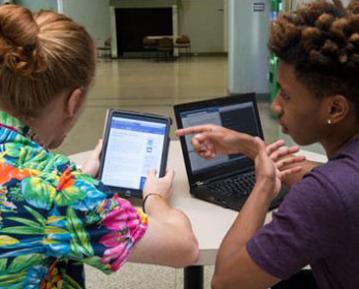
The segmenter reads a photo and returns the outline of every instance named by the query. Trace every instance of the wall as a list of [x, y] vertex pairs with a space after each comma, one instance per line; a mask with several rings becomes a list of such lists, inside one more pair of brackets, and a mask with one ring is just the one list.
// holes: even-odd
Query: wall
[[97, 46], [103, 46], [105, 41], [111, 36], [110, 25], [110, 15], [109, 0], [63, 0], [63, 13], [68, 16], [72, 18], [79, 23], [85, 26], [88, 31], [94, 39]]
[[110, 6], [122, 8], [144, 8], [146, 7], [150, 8], [167, 7], [175, 5], [177, 5], [178, 0], [150, 0], [152, 1], [144, 0], [109, 0]]
[[228, 4], [228, 0], [224, 0], [224, 33], [223, 37], [224, 43], [224, 52], [228, 53], [228, 31], [229, 26], [228, 15], [229, 11]]
[[224, 0], [182, 0], [178, 10], [179, 16], [179, 33], [184, 34], [189, 36], [192, 42], [192, 52], [204, 53], [225, 52], [225, 47], [224, 43], [225, 37], [224, 35], [225, 31], [225, 20], [226, 14], [224, 10]]
[[97, 46], [103, 46], [105, 41], [111, 36], [110, 27], [110, 15], [109, 0], [90, 0], [92, 1], [84, 0], [15, 0], [14, 3], [21, 5], [35, 11], [42, 9], [48, 9], [61, 12], [70, 17], [87, 28], [86, 29], [94, 39]]
[[[229, 0], [229, 88], [229, 92], [233, 94], [250, 92], [254, 92], [258, 94], [267, 94], [269, 91], [268, 75], [269, 57], [269, 52], [267, 47], [267, 43], [269, 35], [269, 28], [271, 0], [249, 0], [243, 1], [233, 0]], [[254, 12], [254, 4], [259, 2], [264, 3], [264, 11]]]
[[[178, 10], [179, 20], [179, 34], [185, 34], [189, 35], [192, 41], [192, 51], [195, 53], [203, 53], [224, 52], [226, 49], [227, 36], [226, 38], [226, 28], [227, 16], [224, 3], [228, 0], [182, 0]], [[96, 42], [98, 46], [103, 46], [104, 41], [111, 36], [110, 11], [110, 0], [17, 0], [13, 2], [29, 8], [34, 11], [41, 9], [49, 9], [61, 12], [85, 26]], [[115, 0], [111, 0], [113, 4]]]
[[50, 10], [57, 11], [57, 0], [17, 0], [12, 2], [23, 6], [28, 8], [33, 11], [37, 11], [41, 9], [45, 9]]
[[[292, 0], [295, 4], [302, 3], [312, 2], [314, 0]], [[351, 0], [341, 0], [345, 7], [346, 6], [350, 3]], [[295, 5], [294, 6], [295, 8]]]

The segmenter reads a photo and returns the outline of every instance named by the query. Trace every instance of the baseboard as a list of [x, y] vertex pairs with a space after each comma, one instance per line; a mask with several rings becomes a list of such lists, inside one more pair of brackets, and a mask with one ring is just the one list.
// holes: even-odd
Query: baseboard
[[226, 52], [192, 52], [191, 55], [195, 57], [207, 57], [212, 56], [216, 57], [217, 56], [221, 56], [228, 57], [228, 53]]
[[[270, 102], [270, 94], [268, 93], [256, 93], [256, 98], [257, 102]], [[241, 94], [233, 93], [228, 94], [232, 96], [240, 95]]]

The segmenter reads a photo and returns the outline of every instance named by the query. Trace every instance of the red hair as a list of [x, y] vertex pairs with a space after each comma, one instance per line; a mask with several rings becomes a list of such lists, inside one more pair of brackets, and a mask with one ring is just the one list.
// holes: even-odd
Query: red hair
[[95, 63], [94, 42], [84, 28], [65, 16], [51, 11], [41, 11], [34, 14], [26, 8], [15, 5], [1, 5], [0, 10], [0, 103], [11, 109], [18, 117], [35, 116], [60, 93], [78, 88], [87, 88], [93, 78], [95, 70]]

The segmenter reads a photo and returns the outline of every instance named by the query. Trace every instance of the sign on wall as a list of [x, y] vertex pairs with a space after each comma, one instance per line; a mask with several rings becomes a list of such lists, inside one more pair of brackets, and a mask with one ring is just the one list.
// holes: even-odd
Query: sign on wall
[[265, 11], [265, 3], [263, 2], [254, 2], [253, 5], [253, 12], [261, 12]]

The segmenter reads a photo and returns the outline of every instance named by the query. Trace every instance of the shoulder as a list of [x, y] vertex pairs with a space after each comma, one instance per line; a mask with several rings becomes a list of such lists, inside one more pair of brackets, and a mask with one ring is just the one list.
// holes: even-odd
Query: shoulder
[[355, 141], [346, 146], [345, 148], [340, 150], [336, 155], [325, 164], [315, 168], [303, 178], [296, 188], [299, 189], [311, 187], [324, 193], [328, 197], [342, 201], [346, 206], [350, 206], [352, 202], [359, 204], [359, 194], [356, 193], [359, 191], [359, 142]]
[[316, 168], [304, 176], [300, 182], [293, 186], [280, 207], [277, 214], [291, 216], [295, 215], [299, 218], [319, 225], [326, 224], [333, 226], [336, 224], [350, 224], [352, 220], [359, 219], [359, 180], [359, 162], [356, 156], [349, 150], [342, 152], [322, 166]]
[[64, 207], [71, 206], [74, 210], [87, 211], [93, 209], [102, 201], [108, 197], [112, 197], [112, 193], [104, 186], [100, 182], [89, 175], [82, 173], [70, 159], [66, 155], [46, 151], [43, 149], [36, 149], [33, 153], [31, 158], [23, 158], [20, 165], [24, 178], [20, 180], [23, 196], [27, 203], [37, 208], [42, 209], [49, 210], [55, 205], [58, 207]]
[[[317, 167], [303, 177], [303, 178], [297, 185], [293, 186], [293, 191], [301, 190], [305, 193], [310, 194], [309, 192], [314, 190], [324, 194], [328, 197], [340, 199], [345, 202], [349, 195], [350, 196], [355, 197], [359, 195], [355, 193], [359, 190], [359, 182], [357, 181], [359, 178], [359, 138], [358, 140], [354, 140], [345, 145], [325, 164]], [[318, 197], [322, 197], [320, 193]]]
[[318, 214], [322, 212], [325, 214], [329, 212], [337, 213], [340, 211], [345, 210], [344, 194], [343, 186], [341, 183], [341, 176], [342, 172], [341, 168], [342, 164], [334, 163], [331, 161], [326, 164], [314, 169], [305, 175], [302, 180], [293, 186], [280, 207], [282, 209], [287, 209], [288, 206], [290, 210], [301, 210], [310, 214]]

